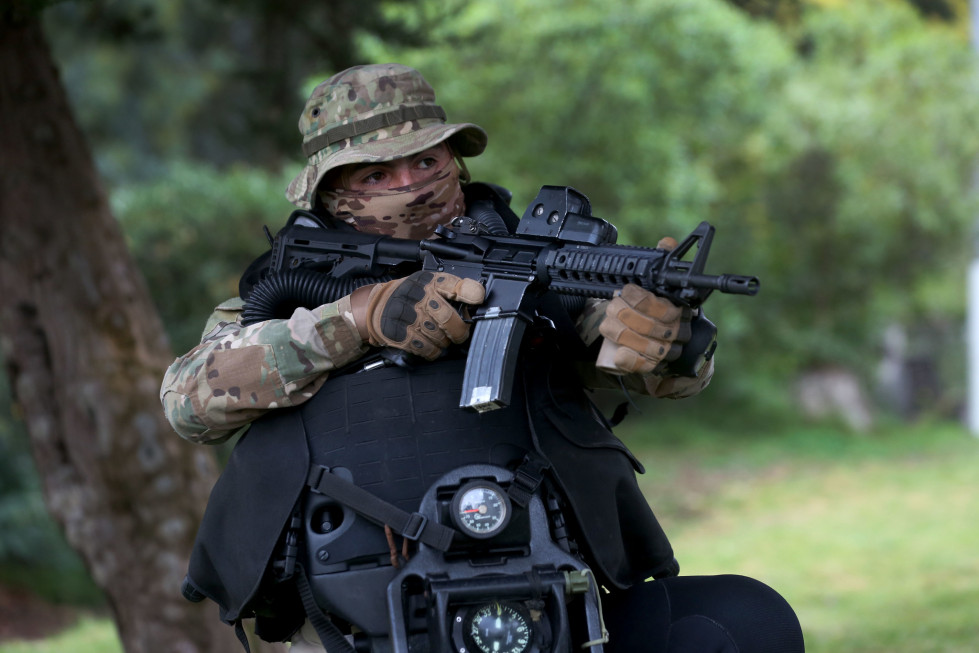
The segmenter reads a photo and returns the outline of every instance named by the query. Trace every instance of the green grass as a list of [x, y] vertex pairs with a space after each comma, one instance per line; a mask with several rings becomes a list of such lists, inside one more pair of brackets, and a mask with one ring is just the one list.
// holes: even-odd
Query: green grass
[[70, 628], [56, 635], [43, 640], [0, 643], [0, 653], [122, 653], [122, 648], [114, 625], [107, 619], [83, 618]]
[[[778, 432], [731, 433], [720, 425], [678, 435], [683, 425], [634, 420], [622, 434], [648, 468], [640, 482], [673, 542], [684, 574], [741, 573], [765, 581], [781, 592], [796, 609], [802, 621], [809, 653], [964, 653], [979, 650], [979, 441], [952, 424], [885, 427], [871, 435], [852, 435], [827, 427], [807, 427]], [[70, 630], [44, 642], [0, 644], [0, 653], [52, 653], [56, 651], [114, 653], [121, 650], [114, 629], [107, 620], [84, 619]]]
[[979, 492], [979, 442], [954, 425], [922, 426], [865, 436], [846, 435], [830, 430], [805, 430], [782, 436], [737, 437], [726, 440], [693, 438], [689, 446], [666, 445], [654, 435], [638, 433], [638, 452], [650, 470], [642, 485], [672, 539], [684, 574], [741, 573], [761, 579], [779, 590], [799, 612], [810, 653], [947, 653], [979, 650]]

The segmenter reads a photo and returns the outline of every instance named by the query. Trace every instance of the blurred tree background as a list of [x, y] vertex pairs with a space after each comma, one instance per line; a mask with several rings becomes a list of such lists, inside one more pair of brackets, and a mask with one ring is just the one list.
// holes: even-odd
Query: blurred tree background
[[[175, 352], [192, 347], [212, 306], [235, 293], [241, 269], [265, 247], [263, 224], [275, 230], [291, 211], [282, 191], [302, 164], [295, 122], [314, 83], [353, 63], [394, 60], [419, 68], [434, 86], [451, 119], [477, 122], [491, 134], [488, 151], [468, 164], [475, 177], [510, 187], [518, 214], [543, 184], [573, 185], [591, 198], [594, 213], [618, 225], [621, 243], [652, 244], [664, 233], [682, 237], [705, 218], [717, 226], [710, 271], [756, 274], [763, 282], [757, 298], [712, 297], [707, 312], [720, 327], [719, 370], [709, 392], [689, 402], [645, 404], [643, 417], [721, 418], [736, 427], [796, 421], [802, 415], [839, 420], [854, 429], [869, 429], [880, 414], [906, 419], [929, 415], [958, 420], [965, 390], [962, 351], [966, 266], [972, 255], [977, 207], [974, 174], [979, 141], [979, 79], [968, 33], [968, 0], [626, 0], [614, 4], [567, 0], [368, 0], [309, 3], [298, 0], [123, 1], [78, 0], [51, 5], [44, 13], [45, 29], [121, 222], [166, 324]], [[14, 569], [46, 568], [60, 578], [84, 576], [45, 518], [20, 426], [0, 387], [0, 578]]]

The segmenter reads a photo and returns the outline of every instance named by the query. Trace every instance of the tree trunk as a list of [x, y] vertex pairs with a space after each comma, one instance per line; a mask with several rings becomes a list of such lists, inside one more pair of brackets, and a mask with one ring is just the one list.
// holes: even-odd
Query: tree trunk
[[82, 134], [74, 120], [36, 15], [16, 16], [17, 3], [0, 12], [0, 341], [16, 399], [28, 428], [48, 507], [108, 598], [125, 650], [130, 653], [241, 651], [232, 630], [219, 622], [214, 604], [190, 604], [179, 592], [187, 558], [216, 470], [210, 451], [182, 443], [171, 431], [162, 414], [157, 394], [163, 371], [172, 358], [161, 323], [110, 209]]

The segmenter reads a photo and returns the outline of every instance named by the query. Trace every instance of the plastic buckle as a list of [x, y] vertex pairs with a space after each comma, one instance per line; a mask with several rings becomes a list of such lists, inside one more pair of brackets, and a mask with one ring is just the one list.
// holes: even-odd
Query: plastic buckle
[[529, 472], [523, 465], [514, 472], [513, 481], [508, 489], [507, 493], [511, 499], [521, 507], [525, 509], [531, 498], [537, 491], [542, 481], [542, 477], [539, 469], [535, 469], [533, 473]]
[[312, 492], [319, 494], [323, 494], [319, 489], [319, 485], [324, 475], [331, 472], [330, 468], [320, 465], [311, 468], [309, 474], [308, 474], [306, 483]]
[[401, 535], [407, 539], [413, 541], [418, 541], [427, 525], [429, 519], [417, 512], [411, 513], [407, 522], [402, 530]]

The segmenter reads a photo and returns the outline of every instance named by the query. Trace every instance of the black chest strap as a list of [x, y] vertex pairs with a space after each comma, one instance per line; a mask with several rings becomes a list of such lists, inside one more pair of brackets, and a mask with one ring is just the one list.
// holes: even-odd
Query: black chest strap
[[530, 452], [525, 457], [521, 464], [514, 472], [513, 481], [507, 490], [507, 494], [513, 502], [522, 508], [526, 508], [531, 498], [537, 491], [544, 477], [545, 472], [551, 467], [546, 459], [538, 454]]
[[322, 465], [312, 465], [306, 484], [315, 492], [328, 496], [381, 526], [387, 526], [409, 540], [418, 541], [443, 552], [449, 550], [455, 533], [453, 529], [431, 521], [417, 512], [409, 513], [365, 490]]

